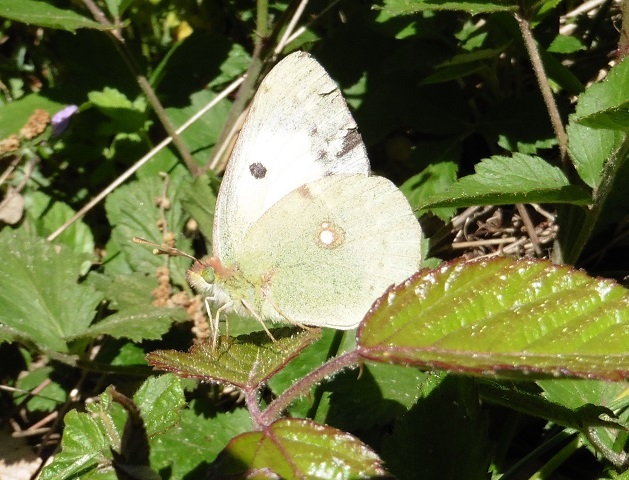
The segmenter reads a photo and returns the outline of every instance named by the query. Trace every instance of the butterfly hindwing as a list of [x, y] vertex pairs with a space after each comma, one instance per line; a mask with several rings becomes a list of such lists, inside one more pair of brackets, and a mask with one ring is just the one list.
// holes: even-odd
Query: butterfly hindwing
[[361, 175], [339, 175], [326, 177], [304, 185], [284, 197], [262, 215], [248, 232], [238, 254], [243, 273], [267, 295], [270, 303], [287, 319], [304, 324], [346, 329], [355, 327], [362, 319], [373, 302], [392, 284], [401, 282], [419, 269], [421, 230], [405, 197], [391, 182], [381, 177], [368, 177]]

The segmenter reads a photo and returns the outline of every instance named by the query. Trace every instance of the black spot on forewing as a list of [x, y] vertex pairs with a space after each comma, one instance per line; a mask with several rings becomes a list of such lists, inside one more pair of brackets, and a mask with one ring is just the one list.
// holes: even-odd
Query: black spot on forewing
[[340, 150], [335, 155], [340, 158], [342, 157], [362, 143], [362, 140], [361, 136], [356, 129], [350, 129], [346, 135], [343, 140], [343, 144]]
[[266, 175], [267, 171], [266, 167], [262, 164], [257, 162], [250, 165], [249, 166], [249, 170], [252, 176], [256, 179], [263, 179]]

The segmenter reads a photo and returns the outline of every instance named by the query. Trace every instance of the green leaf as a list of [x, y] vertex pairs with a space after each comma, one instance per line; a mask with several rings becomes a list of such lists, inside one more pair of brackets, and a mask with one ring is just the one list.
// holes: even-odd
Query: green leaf
[[19, 389], [28, 392], [43, 384], [43, 382], [47, 382], [46, 386], [33, 395], [20, 392], [15, 392], [14, 396], [16, 404], [20, 404], [23, 400], [28, 400], [26, 406], [29, 411], [33, 411], [38, 410], [46, 412], [50, 412], [56, 409], [66, 401], [67, 397], [66, 393], [62, 386], [50, 378], [54, 370], [52, 367], [46, 366], [29, 371], [26, 375], [19, 378], [15, 386]]
[[242, 388], [257, 388], [316, 338], [320, 335], [320, 331], [315, 329], [297, 331], [293, 328], [280, 328], [271, 331], [277, 343], [272, 341], [265, 332], [256, 332], [236, 338], [221, 337], [221, 341], [216, 350], [212, 350], [211, 342], [197, 343], [187, 353], [170, 350], [161, 350], [150, 353], [147, 357], [148, 362], [156, 368], [177, 373], [182, 376], [227, 383]]
[[[202, 165], [207, 162], [211, 151], [220, 133], [229, 112], [230, 104], [227, 100], [222, 100], [209, 111], [186, 129], [181, 135], [187, 147], [197, 160], [198, 164]], [[173, 107], [167, 108], [168, 115], [176, 128], [186, 122], [189, 118], [200, 110], [213, 100], [217, 96], [214, 92], [207, 90], [202, 90], [192, 94], [186, 101], [186, 107]]]
[[105, 333], [115, 338], [126, 338], [138, 342], [143, 340], [158, 339], [167, 332], [173, 322], [180, 322], [190, 320], [185, 310], [178, 308], [157, 307], [147, 304], [128, 308], [108, 316], [103, 320], [93, 325], [77, 336], [94, 338]]
[[[383, 440], [382, 457], [392, 474], [401, 479], [488, 479], [491, 449], [487, 436], [487, 422], [482, 411], [474, 383], [471, 379], [457, 376], [434, 373], [426, 376], [421, 387], [421, 397], [409, 412], [398, 418], [394, 425], [392, 433]], [[429, 441], [430, 448], [417, 448]]]
[[579, 96], [575, 112], [570, 118], [570, 123], [567, 128], [569, 153], [580, 176], [588, 185], [594, 188], [598, 185], [604, 164], [622, 144], [627, 129], [626, 116], [625, 112], [629, 101], [629, 61], [625, 59], [611, 69], [604, 81], [589, 87], [584, 93]]
[[[538, 393], [534, 393], [519, 387], [517, 383], [509, 386], [497, 382], [483, 381], [478, 384], [483, 401], [515, 410], [522, 413], [544, 419], [563, 426], [583, 431], [594, 426], [603, 426], [617, 429], [619, 425], [617, 421], [604, 418], [605, 414], [609, 416], [611, 411], [603, 406], [590, 405], [585, 408], [569, 408], [557, 402], [551, 401]], [[571, 380], [566, 379], [556, 380], [540, 381], [558, 385], [565, 383], [570, 384]], [[584, 385], [590, 383], [579, 380]], [[612, 385], [619, 385], [609, 382], [605, 383]]]
[[61, 444], [61, 451], [54, 458], [53, 462], [44, 468], [40, 477], [41, 480], [55, 480], [63, 478], [78, 478], [89, 471], [93, 471], [102, 462], [106, 460], [103, 454], [107, 444], [107, 439], [102, 432], [98, 421], [85, 413], [80, 413], [75, 410], [71, 410], [64, 417], [65, 426]]
[[607, 407], [619, 416], [618, 422], [600, 420], [596, 423], [583, 420], [579, 423], [585, 426], [602, 425], [591, 430], [589, 434], [595, 434], [598, 439], [607, 449], [621, 453], [623, 446], [626, 442], [627, 430], [629, 423], [629, 398], [626, 383], [614, 383], [601, 381], [565, 380], [559, 381], [543, 380], [537, 382], [544, 391], [544, 395], [548, 400], [579, 412], [592, 411], [594, 406]]
[[141, 97], [133, 102], [117, 89], [106, 87], [101, 91], [97, 91], [89, 92], [88, 97], [92, 105], [113, 121], [110, 125], [104, 124], [100, 127], [100, 134], [136, 133], [145, 129], [148, 121], [145, 100]]
[[182, 203], [185, 209], [197, 222], [199, 230], [209, 242], [212, 238], [216, 195], [210, 184], [210, 179], [208, 175], [201, 175], [193, 180], [185, 191], [184, 197], [182, 199]]
[[[355, 331], [342, 332], [334, 329], [323, 329], [320, 338], [308, 346], [270, 378], [266, 385], [275, 395], [279, 395], [295, 383], [295, 380], [303, 377], [322, 365], [341, 350], [340, 338], [350, 337], [355, 337]], [[317, 385], [313, 385], [310, 391], [310, 395], [304, 395], [290, 404], [287, 415], [297, 417], [307, 417], [315, 419], [312, 415], [323, 415], [324, 420], [327, 413], [325, 407], [312, 398], [318, 398]], [[313, 406], [318, 410], [314, 413], [312, 412]], [[355, 344], [347, 350], [355, 349]], [[352, 380], [356, 378], [354, 373]]]
[[158, 282], [156, 277], [152, 277], [142, 273], [136, 272], [132, 272], [127, 274], [113, 275], [101, 274], [97, 272], [91, 272], [86, 283], [92, 286], [97, 290], [101, 292], [109, 302], [110, 309], [119, 310], [123, 310], [130, 307], [136, 307], [142, 305], [151, 305], [155, 299], [151, 292], [158, 287]]
[[79, 284], [77, 279], [81, 264], [85, 259], [71, 251], [68, 247], [53, 245], [40, 238], [29, 236], [21, 231], [12, 232], [6, 228], [0, 235], [0, 321], [22, 337], [34, 342], [41, 348], [63, 352], [67, 351], [66, 340], [84, 332], [95, 316], [95, 310], [103, 296], [89, 287]]
[[388, 477], [378, 456], [366, 445], [356, 438], [344, 432], [308, 420], [298, 419], [280, 419], [262, 431], [242, 434], [232, 440], [218, 458], [214, 466], [214, 473], [229, 478], [248, 478], [256, 473], [265, 472], [265, 477], [291, 479], [305, 478], [314, 479], [329, 479], [384, 478]]
[[625, 131], [629, 129], [629, 100], [620, 105], [576, 119], [581, 124], [595, 128], [599, 128]]
[[[133, 427], [124, 427], [128, 413], [117, 403], [113, 401], [111, 393], [107, 391], [100, 395], [99, 401], [88, 405], [88, 413], [82, 413], [72, 410], [65, 416], [65, 426], [62, 441], [62, 451], [56, 455], [53, 462], [45, 468], [42, 474], [42, 479], [81, 478], [97, 469], [104, 470], [111, 469], [111, 449], [119, 451], [126, 434], [125, 430]], [[164, 375], [160, 377], [148, 379], [140, 388], [133, 398], [142, 415], [141, 419], [148, 432], [155, 437], [173, 427], [179, 418], [179, 413], [185, 402], [180, 379], [173, 375]], [[123, 447], [133, 449], [133, 445]], [[156, 438], [150, 438], [151, 444]]]
[[181, 380], [174, 375], [167, 374], [147, 379], [134, 396], [134, 401], [141, 410], [147, 433], [150, 436], [161, 434], [179, 422], [180, 418], [180, 412], [185, 404], [184, 394]]
[[181, 421], [163, 434], [156, 437], [152, 443], [151, 456], [151, 462], [156, 469], [172, 469], [172, 474], [170, 478], [177, 479], [192, 477], [191, 472], [199, 472], [204, 471], [208, 468], [208, 464], [213, 461], [234, 436], [252, 430], [250, 414], [245, 408], [238, 408], [231, 412], [218, 412], [210, 418], [196, 413], [196, 402], [191, 408], [181, 411]]
[[[164, 209], [164, 219], [162, 220], [159, 208], [155, 202], [164, 195], [165, 185], [163, 179], [156, 177], [142, 179], [119, 188], [107, 197], [105, 205], [109, 221], [115, 226], [112, 235], [113, 239], [125, 256], [129, 264], [137, 272], [154, 273], [157, 268], [168, 264], [174, 281], [177, 285], [188, 285], [184, 273], [191, 263], [189, 259], [181, 257], [168, 258], [162, 255], [153, 254], [152, 249], [144, 245], [135, 244], [131, 239], [137, 236], [159, 244], [163, 243], [163, 236], [157, 224], [165, 220], [167, 230], [176, 234], [183, 231], [186, 219], [183, 209], [179, 200], [186, 189], [187, 180], [179, 177], [169, 177], [168, 187], [166, 195], [171, 207]], [[184, 251], [189, 251], [192, 243], [185, 238], [177, 237], [177, 247]]]
[[402, 415], [415, 404], [420, 395], [422, 386], [428, 379], [431, 374], [412, 368], [396, 365], [366, 362], [359, 375], [355, 370], [348, 371], [336, 376], [325, 388], [332, 393], [329, 409], [326, 418], [326, 423], [347, 431], [363, 431], [387, 425], [397, 417]]
[[[39, 236], [44, 237], [49, 235], [73, 216], [76, 212], [66, 204], [62, 202], [53, 200], [51, 197], [40, 191], [33, 191], [26, 198], [26, 208], [27, 216]], [[92, 233], [87, 225], [81, 221], [76, 221], [62, 232], [55, 240], [58, 243], [62, 243], [70, 247], [78, 253], [93, 254], [95, 245], [94, 239]]]
[[[424, 162], [428, 164], [420, 173], [411, 177], [400, 186], [400, 190], [406, 195], [413, 207], [424, 204], [428, 198], [445, 190], [456, 181], [458, 163], [461, 153], [460, 144], [450, 139], [442, 142], [427, 142], [417, 143], [414, 147], [411, 159], [421, 165]], [[434, 209], [435, 214], [445, 221], [449, 220], [457, 211], [453, 208]]]
[[485, 13], [503, 11], [517, 11], [517, 5], [513, 2], [481, 0], [455, 1], [441, 0], [423, 0], [419, 1], [411, 0], [385, 0], [382, 7], [377, 7], [383, 9], [392, 16], [397, 15], [407, 15], [426, 10], [430, 11], [445, 10], [458, 10], [465, 11], [471, 14]]
[[465, 206], [522, 203], [569, 203], [583, 205], [591, 201], [591, 195], [584, 189], [570, 184], [567, 178], [559, 168], [552, 166], [538, 157], [516, 153], [511, 157], [495, 156], [484, 160], [475, 167], [477, 173], [462, 178], [448, 189], [425, 200], [422, 208], [453, 206], [461, 207]]
[[0, 0], [0, 17], [4, 17], [21, 22], [42, 27], [65, 30], [72, 32], [79, 28], [89, 28], [101, 30], [107, 30], [108, 28], [98, 23], [71, 10], [58, 8], [44, 1], [32, 0]]
[[[30, 94], [1, 106], [2, 112], [0, 116], [0, 138], [5, 138], [12, 134], [17, 134], [37, 108], [42, 109], [48, 112], [51, 117], [65, 106], [65, 104], [52, 100], [40, 94]], [[0, 2], [5, 1], [13, 1], [11, 0], [0, 0]]]
[[504, 258], [467, 262], [459, 261], [446, 264], [432, 271], [423, 270], [403, 284], [392, 289], [378, 301], [358, 331], [359, 352], [366, 359], [459, 371], [476, 374], [557, 376], [565, 375], [612, 380], [621, 380], [629, 375], [629, 296], [624, 288], [609, 280], [591, 278], [566, 266], [557, 266], [545, 261], [522, 260], [516, 261]]
[[[189, 105], [189, 96], [203, 88], [217, 89], [232, 81], [237, 77], [245, 73], [251, 62], [251, 58], [246, 49], [241, 45], [220, 34], [210, 33], [206, 30], [195, 29], [192, 34], [181, 41], [174, 44], [151, 74], [150, 80], [153, 87], [163, 101], [164, 106], [171, 107], [181, 105], [183, 100]], [[180, 75], [183, 70], [188, 73], [184, 76]]]
[[585, 50], [587, 48], [585, 46], [579, 38], [573, 36], [561, 35], [557, 35], [548, 47], [547, 51], [551, 53], [570, 54], [581, 50]]

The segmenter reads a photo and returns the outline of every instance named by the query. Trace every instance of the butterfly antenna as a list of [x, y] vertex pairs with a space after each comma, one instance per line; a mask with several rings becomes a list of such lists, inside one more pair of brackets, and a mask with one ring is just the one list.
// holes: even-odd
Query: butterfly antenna
[[147, 245], [154, 247], [153, 252], [155, 254], [162, 254], [172, 256], [182, 256], [190, 259], [195, 261], [199, 261], [196, 258], [176, 248], [163, 244], [159, 244], [143, 239], [139, 237], [133, 237], [133, 242], [138, 244]]

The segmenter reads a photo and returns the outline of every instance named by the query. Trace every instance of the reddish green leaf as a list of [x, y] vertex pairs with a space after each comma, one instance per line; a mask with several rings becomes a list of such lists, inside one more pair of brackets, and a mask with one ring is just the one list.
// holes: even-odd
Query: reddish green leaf
[[320, 336], [320, 330], [302, 330], [295, 332], [295, 328], [272, 329], [275, 343], [263, 332], [257, 332], [235, 338], [222, 337], [217, 349], [213, 351], [210, 342], [200, 343], [192, 347], [188, 353], [171, 350], [162, 350], [153, 352], [147, 356], [148, 363], [159, 369], [174, 372], [182, 376], [227, 383], [243, 388], [254, 388], [264, 382], [285, 365], [302, 350]]
[[363, 357], [375, 360], [474, 373], [493, 374], [513, 372], [556, 376], [571, 375], [582, 377], [618, 380], [629, 376], [629, 298], [626, 289], [609, 280], [592, 278], [580, 271], [542, 261], [496, 258], [469, 262], [459, 261], [446, 264], [434, 270], [421, 271], [404, 284], [393, 288], [379, 300], [358, 332], [359, 351]]
[[[322, 479], [352, 479], [388, 477], [379, 458], [369, 447], [348, 433], [307, 420], [299, 419], [281, 419], [262, 431], [245, 433], [233, 439], [219, 457], [215, 466], [215, 476], [211, 478], [245, 478]], [[254, 476], [262, 474], [263, 478]]]

